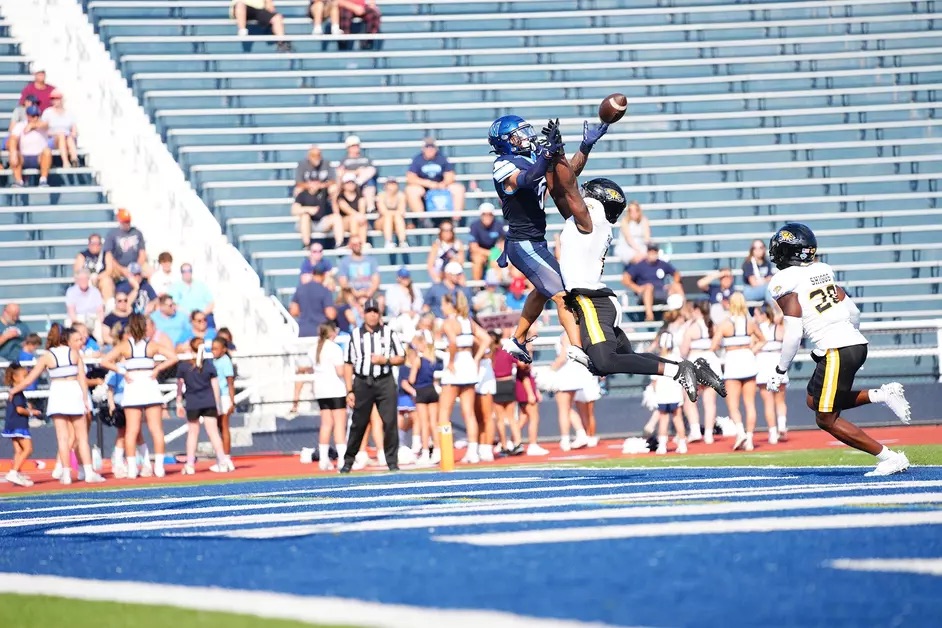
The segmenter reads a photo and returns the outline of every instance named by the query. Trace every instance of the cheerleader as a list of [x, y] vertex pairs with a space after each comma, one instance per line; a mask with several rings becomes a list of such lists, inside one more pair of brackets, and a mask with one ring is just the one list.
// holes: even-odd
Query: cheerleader
[[[23, 391], [15, 395], [11, 395], [7, 403], [4, 427], [1, 436], [12, 441], [14, 453], [11, 470], [5, 476], [6, 481], [19, 486], [28, 487], [33, 485], [33, 481], [21, 472], [22, 466], [32, 453], [33, 449], [29, 427], [29, 419], [34, 416], [38, 416], [39, 412], [33, 409], [28, 403]], [[28, 371], [17, 362], [13, 362], [7, 368], [4, 375], [4, 385], [9, 388], [17, 387], [25, 378]]]
[[399, 367], [397, 376], [398, 388], [397, 403], [400, 450], [407, 441], [407, 432], [412, 431], [412, 445], [410, 449], [417, 459], [421, 451], [421, 430], [415, 418], [416, 409], [415, 396], [416, 392], [414, 387], [409, 381], [411, 369], [409, 365], [409, 354], [415, 351], [407, 346], [405, 363]]
[[[9, 391], [10, 399], [14, 399], [39, 377], [43, 372], [48, 371], [50, 382], [46, 415], [53, 419], [57, 438], [59, 460], [69, 461], [71, 448], [70, 438], [74, 435], [86, 483], [104, 482], [104, 478], [93, 470], [85, 417], [90, 411], [89, 393], [85, 376], [85, 366], [81, 354], [82, 338], [71, 329], [64, 330], [57, 324], [53, 324], [48, 332], [46, 345], [47, 353], [37, 358], [36, 364], [28, 375]], [[71, 468], [65, 464], [59, 479], [62, 484], [71, 484]], [[74, 424], [74, 430], [68, 429]]]
[[318, 404], [320, 416], [320, 425], [318, 438], [319, 470], [331, 470], [332, 466], [329, 454], [331, 438], [333, 438], [338, 456], [338, 461], [342, 461], [346, 453], [346, 434], [347, 418], [346, 385], [344, 381], [344, 354], [336, 340], [339, 331], [336, 325], [329, 322], [319, 326], [317, 343], [309, 352], [310, 361], [313, 366], [313, 378], [314, 396]]
[[[687, 445], [685, 428], [681, 411], [684, 394], [682, 387], [673, 378], [655, 375], [652, 379], [657, 407], [657, 444], [656, 455], [663, 455], [667, 453], [668, 433], [668, 425], [671, 420], [674, 426], [677, 439], [676, 444], [676, 453], [681, 454], [687, 453]], [[678, 360], [678, 351], [675, 347], [673, 335], [666, 325], [658, 334], [656, 341], [658, 348], [658, 353], [661, 357], [673, 360]]]
[[[756, 378], [758, 370], [756, 356], [766, 342], [756, 323], [749, 317], [745, 299], [741, 292], [734, 292], [729, 299], [729, 317], [715, 328], [711, 350], [716, 351], [722, 346], [725, 351], [725, 360], [723, 374], [728, 394], [726, 401], [731, 419], [737, 427], [737, 436], [733, 449], [754, 450], [753, 436], [756, 420]], [[744, 427], [739, 405], [741, 399], [745, 408], [746, 422]]]
[[[420, 452], [416, 452], [419, 465], [437, 464], [440, 460], [440, 445], [437, 427], [439, 394], [434, 382], [435, 372], [441, 369], [441, 363], [436, 356], [434, 346], [431, 340], [431, 332], [427, 330], [418, 330], [407, 352], [407, 362], [409, 369], [409, 383], [415, 391], [415, 416], [414, 433], [418, 431]], [[430, 437], [434, 448], [430, 457], [429, 449]]]
[[499, 440], [504, 440], [504, 425], [509, 427], [511, 438], [506, 440], [502, 451], [505, 455], [518, 456], [524, 453], [521, 430], [518, 416], [514, 408], [516, 401], [515, 358], [501, 347], [503, 336], [502, 330], [497, 329], [490, 332], [491, 344], [494, 349], [491, 354], [492, 368], [495, 378], [495, 391], [493, 402], [497, 423]]
[[[443, 297], [441, 306], [445, 319], [442, 327], [448, 343], [447, 350], [448, 359], [441, 378], [442, 388], [439, 410], [439, 423], [448, 422], [456, 399], [460, 402], [461, 412], [466, 426], [468, 443], [467, 451], [461, 462], [468, 464], [475, 464], [480, 462], [478, 451], [478, 430], [474, 410], [475, 386], [478, 382], [479, 363], [489, 345], [490, 339], [478, 324], [469, 318], [469, 306], [464, 293], [458, 292], [455, 296], [447, 295]], [[472, 353], [475, 344], [478, 348]]]
[[[127, 468], [125, 464], [125, 444], [126, 422], [123, 407], [123, 397], [125, 381], [123, 375], [113, 372], [108, 372], [105, 382], [107, 398], [108, 416], [105, 423], [116, 428], [116, 438], [112, 456], [112, 474], [117, 479], [127, 478]], [[137, 441], [137, 457], [141, 463], [149, 460], [149, 454], [142, 435], [139, 431]], [[113, 335], [113, 341], [118, 344], [124, 340], [125, 332], [124, 328], [119, 328]], [[142, 466], [142, 476], [144, 468]]]
[[[713, 371], [718, 373], [722, 372], [719, 358], [712, 348], [714, 326], [710, 315], [711, 303], [705, 300], [696, 303], [692, 309], [689, 322], [685, 329], [680, 348], [680, 356], [692, 362], [703, 358]], [[703, 404], [704, 425], [702, 438], [705, 444], [714, 444], [714, 429], [717, 412], [717, 392], [709, 387], [700, 387], [699, 401]], [[689, 442], [696, 441], [699, 434], [700, 416], [697, 403], [685, 398], [683, 410], [689, 421], [691, 430]]]
[[183, 475], [195, 475], [195, 463], [201, 420], [216, 455], [216, 472], [230, 472], [219, 431], [218, 419], [222, 412], [222, 405], [217, 372], [212, 360], [205, 361], [204, 340], [197, 336], [189, 341], [189, 352], [193, 357], [180, 363], [177, 369], [177, 386], [176, 413], [178, 418], [187, 420], [186, 462], [182, 471]]
[[[164, 463], [165, 444], [162, 423], [163, 400], [157, 381], [159, 374], [173, 367], [179, 361], [171, 345], [147, 339], [147, 318], [132, 313], [127, 326], [125, 340], [115, 346], [101, 361], [101, 367], [125, 376], [125, 385], [123, 403], [126, 423], [125, 434], [125, 449], [127, 457], [127, 473], [129, 479], [137, 479], [138, 469], [135, 447], [141, 428], [142, 421], [146, 420], [153, 441], [155, 454], [154, 473], [157, 477], [165, 476]], [[162, 356], [165, 360], [159, 364], [155, 363], [155, 356]]]
[[496, 345], [492, 342], [485, 357], [481, 359], [478, 374], [478, 382], [475, 388], [475, 414], [479, 429], [479, 441], [478, 452], [480, 460], [490, 462], [494, 460], [494, 448], [495, 428], [493, 403], [496, 390], [496, 379], [494, 373], [492, 355]]
[[[555, 382], [554, 387], [560, 431], [560, 449], [564, 452], [585, 447], [589, 444], [588, 436], [584, 427], [580, 416], [572, 411], [575, 394], [587, 386], [592, 377], [586, 367], [579, 363], [568, 359], [567, 350], [570, 345], [567, 335], [563, 333], [556, 345], [558, 356], [552, 365]], [[570, 426], [576, 435], [574, 440], [570, 441]]]
[[769, 303], [755, 309], [755, 317], [766, 342], [757, 356], [758, 366], [758, 373], [756, 381], [763, 404], [765, 418], [768, 428], [768, 444], [774, 445], [787, 437], [786, 415], [787, 411], [785, 393], [788, 382], [788, 374], [781, 376], [780, 388], [774, 393], [768, 390], [766, 386], [770, 374], [779, 362], [784, 334], [784, 328], [775, 307]]

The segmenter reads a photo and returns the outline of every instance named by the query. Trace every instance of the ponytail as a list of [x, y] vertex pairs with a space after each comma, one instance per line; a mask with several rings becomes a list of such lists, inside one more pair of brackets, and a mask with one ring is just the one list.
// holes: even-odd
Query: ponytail
[[63, 331], [62, 326], [58, 323], [53, 323], [48, 330], [46, 343], [45, 347], [47, 351], [61, 344], [62, 332]]
[[455, 308], [459, 316], [466, 318], [469, 316], [469, 306], [467, 298], [463, 291], [459, 290], [456, 294], [455, 303]]
[[190, 350], [195, 356], [194, 360], [196, 368], [202, 372], [204, 362], [203, 339], [199, 337], [194, 337], [189, 344]]
[[329, 339], [329, 337], [333, 330], [334, 326], [332, 323], [324, 323], [319, 326], [318, 333], [318, 344], [315, 353], [315, 364], [320, 364], [320, 357], [324, 346]]

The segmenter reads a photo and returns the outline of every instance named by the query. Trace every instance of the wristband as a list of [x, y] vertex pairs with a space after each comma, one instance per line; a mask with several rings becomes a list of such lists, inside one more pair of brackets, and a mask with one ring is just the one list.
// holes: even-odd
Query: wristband
[[780, 369], [778, 365], [776, 365], [775, 368], [775, 372], [780, 375], [784, 375], [787, 374], [787, 370], [784, 371]]
[[590, 152], [594, 145], [592, 144], [588, 144], [585, 142], [581, 142], [579, 151], [588, 156]]

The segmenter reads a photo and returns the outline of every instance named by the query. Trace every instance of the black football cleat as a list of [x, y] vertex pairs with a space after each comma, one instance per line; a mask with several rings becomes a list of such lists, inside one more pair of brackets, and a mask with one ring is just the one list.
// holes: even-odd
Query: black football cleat
[[703, 358], [698, 358], [694, 363], [696, 370], [696, 377], [699, 384], [714, 389], [720, 396], [725, 398], [727, 394], [724, 381], [710, 366], [708, 362]]
[[697, 402], [698, 390], [697, 369], [694, 364], [687, 360], [683, 360], [678, 365], [678, 372], [674, 378], [683, 388], [691, 402]]
[[344, 464], [339, 470], [340, 475], [341, 474], [348, 474], [352, 472], [352, 466], [348, 464]]

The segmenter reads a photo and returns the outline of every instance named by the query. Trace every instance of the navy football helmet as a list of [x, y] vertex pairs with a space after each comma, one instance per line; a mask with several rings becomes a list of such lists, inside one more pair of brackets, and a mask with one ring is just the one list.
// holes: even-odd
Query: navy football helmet
[[515, 115], [506, 115], [495, 120], [490, 127], [488, 134], [488, 141], [498, 155], [517, 154], [529, 154], [534, 149], [537, 136], [531, 125], [524, 119]]
[[815, 258], [817, 247], [816, 237], [810, 228], [801, 223], [792, 222], [784, 225], [771, 237], [769, 247], [769, 256], [772, 263], [780, 270], [792, 266], [803, 266], [812, 263]]

